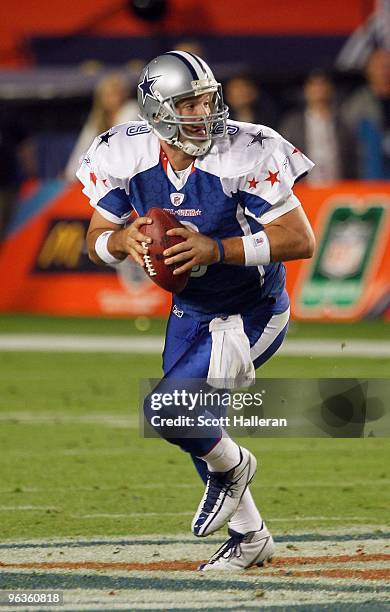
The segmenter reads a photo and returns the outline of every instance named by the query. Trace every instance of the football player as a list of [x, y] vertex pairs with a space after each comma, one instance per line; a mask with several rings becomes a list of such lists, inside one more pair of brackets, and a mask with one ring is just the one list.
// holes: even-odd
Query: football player
[[[227, 387], [232, 377], [238, 385], [250, 385], [256, 370], [278, 350], [286, 334], [289, 317], [289, 300], [285, 288], [285, 270], [282, 261], [311, 257], [314, 249], [314, 236], [301, 204], [293, 192], [294, 183], [312, 168], [312, 162], [276, 132], [265, 126], [229, 121], [221, 87], [207, 64], [198, 56], [182, 51], [170, 51], [152, 60], [143, 70], [138, 85], [138, 99], [142, 121], [118, 125], [96, 138], [82, 162], [77, 174], [94, 209], [87, 237], [90, 257], [96, 264], [115, 264], [130, 255], [143, 266], [148, 242], [142, 232], [143, 226], [151, 221], [146, 215], [148, 208], [157, 206], [169, 211], [188, 226], [167, 232], [184, 240], [163, 252], [167, 264], [178, 264], [175, 274], [193, 270], [186, 288], [173, 298], [172, 311], [168, 322], [163, 360], [164, 377], [156, 391], [169, 389], [169, 380], [187, 379], [222, 380]], [[256, 471], [256, 460], [249, 450], [238, 445], [217, 425], [200, 434], [176, 436], [161, 426], [159, 433], [189, 453], [206, 484], [205, 492], [193, 520], [192, 529], [195, 536], [207, 536], [227, 524], [229, 539], [200, 570], [204, 571], [222, 570], [235, 571], [262, 564], [274, 555], [273, 539], [256, 506], [248, 486]], [[149, 396], [144, 405], [146, 418], [151, 421], [151, 406]], [[171, 407], [158, 413], [173, 416]], [[133, 210], [139, 216], [127, 225]]]

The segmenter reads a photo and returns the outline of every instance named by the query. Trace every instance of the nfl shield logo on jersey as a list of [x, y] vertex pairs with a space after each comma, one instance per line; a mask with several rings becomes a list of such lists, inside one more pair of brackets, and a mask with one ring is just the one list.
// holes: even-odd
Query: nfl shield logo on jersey
[[175, 206], [177, 207], [181, 205], [184, 199], [185, 195], [186, 194], [180, 193], [171, 193], [170, 195], [171, 203]]

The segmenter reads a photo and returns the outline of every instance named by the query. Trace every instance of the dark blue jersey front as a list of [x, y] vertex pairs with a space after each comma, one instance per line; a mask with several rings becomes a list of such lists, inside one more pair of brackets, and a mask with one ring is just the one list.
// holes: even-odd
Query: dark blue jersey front
[[[152, 206], [166, 210], [192, 229], [213, 238], [237, 237], [258, 232], [268, 223], [300, 205], [291, 192], [295, 181], [312, 167], [312, 163], [271, 128], [229, 121], [230, 134], [228, 138], [214, 145], [208, 154], [196, 160], [187, 171], [175, 173], [161, 151], [158, 138], [141, 122], [114, 127], [107, 143], [98, 138], [87, 153], [78, 174], [92, 205], [107, 219], [118, 224], [126, 222], [134, 209], [139, 216], [145, 216]], [[194, 268], [184, 292], [174, 298], [176, 306], [194, 318], [206, 320], [220, 314], [249, 313], [269, 300], [276, 301], [283, 291], [285, 284], [285, 270], [282, 263], [272, 263], [267, 266], [244, 266], [219, 264]], [[261, 130], [262, 139], [256, 138]]]

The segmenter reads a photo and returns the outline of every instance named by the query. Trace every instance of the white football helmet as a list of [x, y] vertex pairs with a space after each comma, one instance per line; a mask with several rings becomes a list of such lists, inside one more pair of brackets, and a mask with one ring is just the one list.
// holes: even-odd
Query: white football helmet
[[[209, 66], [200, 58], [192, 53], [180, 51], [171, 51], [157, 57], [146, 65], [141, 74], [138, 85], [137, 92], [141, 116], [149, 125], [159, 138], [180, 148], [190, 155], [199, 156], [204, 155], [209, 149], [214, 138], [226, 136], [226, 121], [228, 117], [228, 107], [224, 104], [221, 84], [217, 82]], [[207, 93], [212, 93], [212, 107], [210, 115], [198, 116], [182, 116], [177, 113], [176, 103], [186, 98], [203, 95]], [[200, 121], [205, 128], [206, 132], [204, 136], [189, 134], [185, 127], [199, 125]]]

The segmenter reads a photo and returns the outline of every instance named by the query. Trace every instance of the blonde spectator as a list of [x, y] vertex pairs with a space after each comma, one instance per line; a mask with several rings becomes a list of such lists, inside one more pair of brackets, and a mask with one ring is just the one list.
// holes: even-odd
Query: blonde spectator
[[111, 73], [101, 79], [96, 88], [94, 95], [94, 99], [92, 109], [72, 152], [67, 163], [64, 175], [67, 181], [75, 181], [75, 173], [79, 165], [80, 158], [89, 147], [96, 136], [106, 131], [113, 126], [122, 123], [138, 119], [139, 108], [136, 101], [128, 99], [129, 93], [129, 89], [126, 81], [120, 73]]
[[176, 44], [176, 50], [181, 51], [188, 52], [192, 54], [197, 56], [204, 57], [206, 54], [201, 43], [196, 39], [186, 39]]

